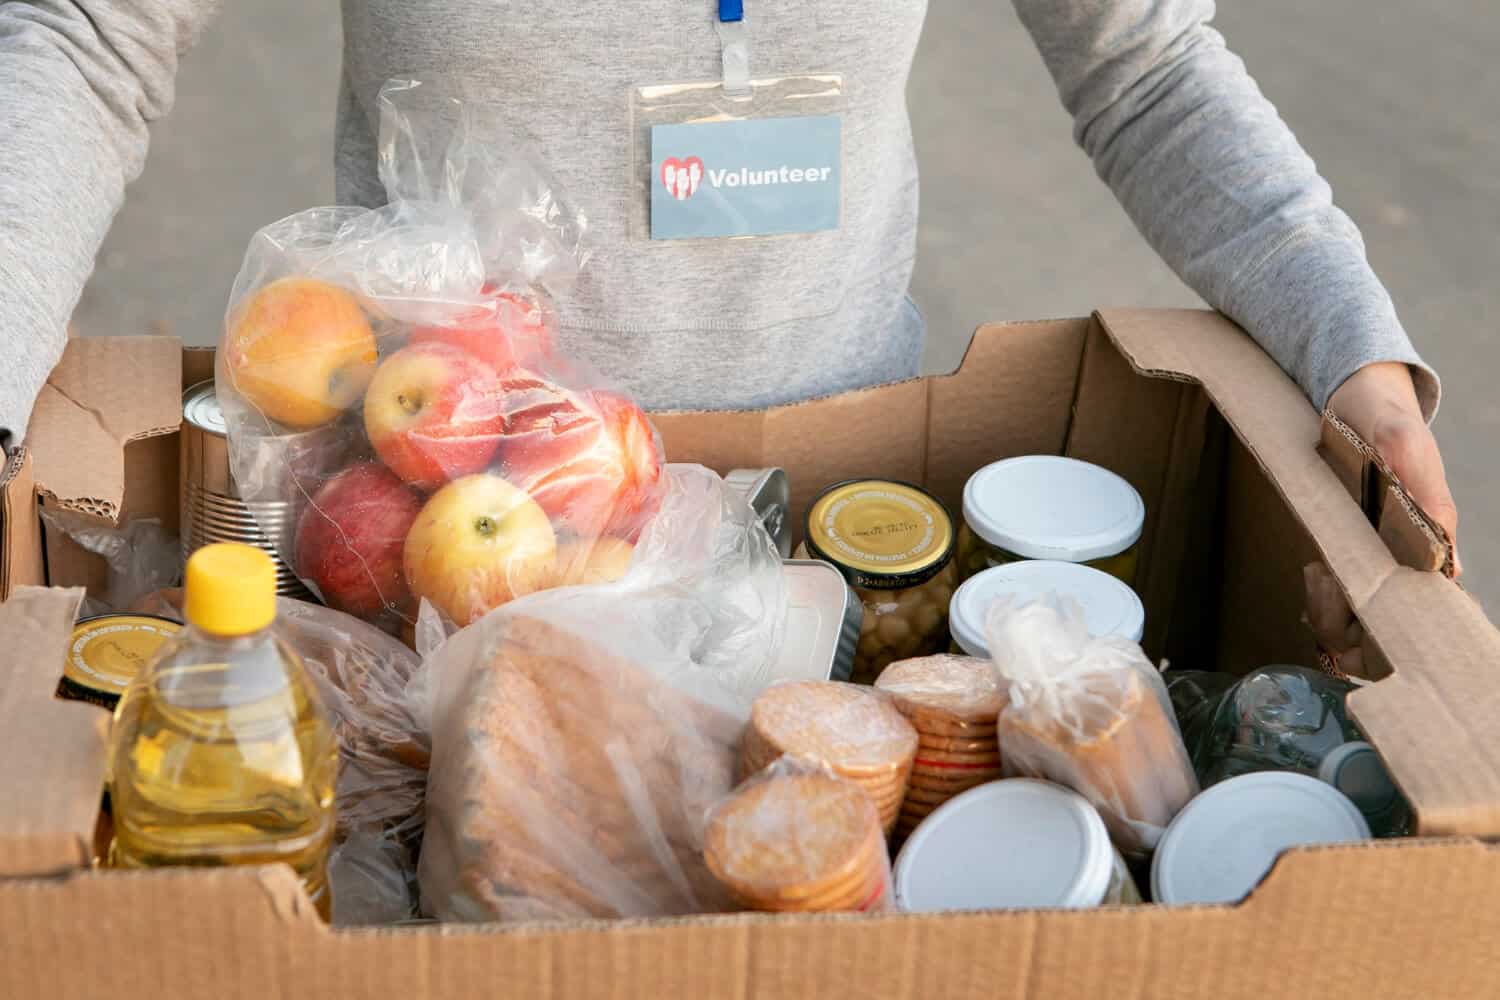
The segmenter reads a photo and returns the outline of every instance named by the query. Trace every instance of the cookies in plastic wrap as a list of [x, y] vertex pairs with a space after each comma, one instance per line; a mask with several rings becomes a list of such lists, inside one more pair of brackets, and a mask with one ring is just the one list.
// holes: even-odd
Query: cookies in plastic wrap
[[812, 761], [786, 755], [753, 776], [713, 809], [708, 821], [704, 850], [707, 866], [741, 908], [773, 912], [880, 911], [891, 908], [889, 857], [876, 805], [857, 784]]
[[893, 829], [903, 801], [918, 742], [916, 732], [886, 697], [865, 686], [839, 682], [798, 681], [772, 685], [755, 700], [740, 752], [741, 776], [748, 777], [787, 754], [817, 761], [864, 789], [877, 807], [884, 831]]
[[1141, 856], [1153, 850], [1169, 822], [1199, 790], [1160, 674], [1134, 642], [1116, 636], [1092, 637], [1080, 605], [1070, 598], [1051, 596], [1022, 606], [1009, 597], [996, 602], [986, 614], [986, 631], [994, 669], [1007, 688], [1009, 701], [998, 718], [997, 736], [1003, 765], [1008, 774], [1044, 778], [1072, 788], [1090, 801], [1101, 813], [1117, 846], [1127, 855]]
[[918, 748], [896, 828], [897, 836], [908, 837], [925, 817], [960, 792], [1003, 776], [996, 728], [998, 716], [1006, 704], [1005, 690], [988, 660], [960, 655], [939, 654], [892, 663], [881, 673], [874, 686], [889, 696], [918, 733]]

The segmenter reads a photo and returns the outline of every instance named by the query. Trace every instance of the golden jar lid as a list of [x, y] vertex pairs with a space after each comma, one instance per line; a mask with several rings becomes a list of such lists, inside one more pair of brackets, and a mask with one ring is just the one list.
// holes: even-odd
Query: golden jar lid
[[65, 696], [92, 701], [111, 707], [166, 640], [180, 631], [181, 625], [166, 618], [137, 614], [109, 614], [82, 619], [76, 624], [71, 636], [63, 669], [63, 681], [60, 693]]
[[955, 535], [952, 520], [944, 505], [928, 492], [905, 482], [872, 479], [848, 481], [831, 486], [816, 498], [809, 510], [806, 529], [808, 551], [813, 557], [831, 562], [842, 570], [853, 585], [874, 589], [893, 589], [918, 585], [936, 575], [953, 558]]

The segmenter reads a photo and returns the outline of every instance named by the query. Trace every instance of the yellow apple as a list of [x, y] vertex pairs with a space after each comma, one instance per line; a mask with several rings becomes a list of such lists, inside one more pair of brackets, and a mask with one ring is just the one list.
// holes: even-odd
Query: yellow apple
[[559, 586], [616, 582], [627, 574], [635, 547], [625, 540], [611, 537], [602, 537], [591, 540], [574, 540], [558, 547], [554, 585]]
[[415, 598], [425, 598], [456, 624], [464, 627], [490, 610], [546, 586], [557, 555], [556, 535], [544, 511], [526, 493], [495, 474], [481, 473], [454, 480], [434, 494], [423, 507], [405, 540], [403, 565], [408, 583]]
[[225, 363], [235, 388], [268, 418], [291, 428], [312, 428], [332, 421], [361, 398], [375, 370], [378, 352], [373, 330], [355, 298], [343, 289], [311, 278], [290, 277], [277, 280], [260, 289], [232, 315], [224, 342]]

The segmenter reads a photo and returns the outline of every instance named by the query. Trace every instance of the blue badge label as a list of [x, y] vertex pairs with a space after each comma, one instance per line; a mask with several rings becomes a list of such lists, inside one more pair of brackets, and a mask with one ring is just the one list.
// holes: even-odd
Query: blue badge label
[[652, 126], [651, 237], [657, 239], [751, 236], [830, 230], [839, 227], [841, 208], [841, 122], [837, 116], [809, 116]]

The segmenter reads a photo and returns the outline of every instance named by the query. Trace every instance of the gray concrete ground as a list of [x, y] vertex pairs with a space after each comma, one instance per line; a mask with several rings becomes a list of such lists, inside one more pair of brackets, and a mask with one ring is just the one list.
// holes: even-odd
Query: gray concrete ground
[[[1500, 23], [1489, 0], [1430, 0], [1422, 5], [1370, 4], [1365, 0], [1223, 0], [1218, 24], [1330, 178], [1340, 202], [1364, 228], [1370, 252], [1420, 347], [1445, 378], [1445, 399], [1437, 427], [1465, 523], [1461, 535], [1470, 586], [1482, 597], [1500, 600], [1500, 469], [1492, 445], [1500, 434], [1500, 402], [1493, 390], [1500, 345], [1489, 325], [1500, 311], [1500, 135], [1491, 122], [1500, 89]], [[931, 325], [930, 368], [943, 371], [954, 366], [973, 327], [982, 321], [1081, 314], [1099, 305], [1181, 306], [1198, 301], [1146, 248], [1075, 146], [1050, 81], [1009, 5], [986, 0], [934, 0], [909, 93], [923, 176], [921, 254], [913, 290]], [[265, 222], [332, 197], [330, 153], [339, 35], [335, 4], [264, 0], [231, 6], [183, 64], [176, 113], [156, 128], [150, 161], [106, 243], [75, 321], [86, 334], [170, 331], [193, 343], [216, 338], [224, 303], [248, 235]]]

